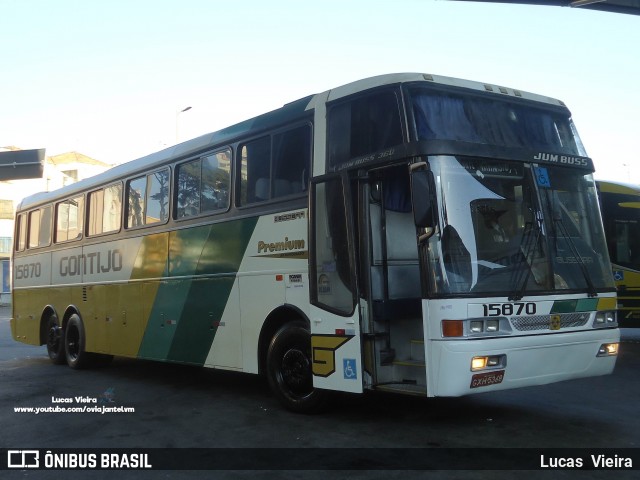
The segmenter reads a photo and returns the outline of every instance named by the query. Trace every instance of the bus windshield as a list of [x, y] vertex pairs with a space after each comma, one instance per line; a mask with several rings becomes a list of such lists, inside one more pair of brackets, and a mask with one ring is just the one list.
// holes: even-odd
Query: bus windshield
[[574, 126], [567, 112], [537, 108], [526, 103], [515, 103], [511, 97], [509, 103], [499, 98], [483, 98], [475, 96], [441, 92], [422, 87], [416, 87], [411, 90], [412, 103], [418, 140], [446, 140], [467, 142], [497, 146], [544, 150], [568, 154], [586, 156], [585, 150]]
[[594, 295], [598, 291], [614, 289], [604, 238], [598, 225], [600, 221], [593, 178], [583, 171], [551, 166], [541, 167], [528, 163], [449, 156], [430, 156], [429, 163], [435, 179], [438, 200], [437, 229], [429, 241], [430, 283], [431, 291], [437, 294], [497, 294], [519, 299], [526, 293], [547, 293], [561, 291], [581, 291]]

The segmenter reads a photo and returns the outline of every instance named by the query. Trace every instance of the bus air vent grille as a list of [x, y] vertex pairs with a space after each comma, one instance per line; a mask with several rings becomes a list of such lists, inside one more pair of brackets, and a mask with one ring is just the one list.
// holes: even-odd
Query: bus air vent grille
[[[550, 322], [550, 315], [538, 315], [536, 316], [522, 316], [512, 317], [511, 322], [514, 328], [519, 331], [549, 330]], [[560, 314], [560, 328], [580, 327], [585, 325], [590, 318], [590, 314], [587, 312], [578, 312], [576, 313], [572, 313]]]

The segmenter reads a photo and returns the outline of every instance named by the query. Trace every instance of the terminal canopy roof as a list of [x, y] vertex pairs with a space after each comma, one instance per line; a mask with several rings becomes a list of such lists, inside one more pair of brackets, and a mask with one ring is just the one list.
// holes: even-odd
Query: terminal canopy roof
[[550, 6], [559, 6], [597, 10], [615, 13], [640, 15], [640, 0], [539, 0], [518, 0], [512, 1], [490, 0], [463, 0], [466, 1], [481, 1], [493, 3], [515, 3]]
[[0, 151], [0, 181], [21, 179], [40, 178], [43, 176], [45, 149], [36, 149], [32, 150], [22, 150]]

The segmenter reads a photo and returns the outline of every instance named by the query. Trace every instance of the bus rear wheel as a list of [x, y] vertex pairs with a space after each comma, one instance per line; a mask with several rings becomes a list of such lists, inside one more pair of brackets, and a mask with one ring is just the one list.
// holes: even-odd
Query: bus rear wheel
[[281, 403], [289, 410], [301, 413], [313, 413], [319, 411], [326, 405], [328, 392], [314, 388], [312, 378], [310, 332], [303, 322], [293, 322], [285, 325], [278, 330], [271, 339], [267, 354], [267, 377], [271, 390]]
[[47, 319], [46, 330], [46, 340], [47, 352], [50, 359], [54, 364], [60, 365], [66, 362], [64, 338], [64, 332], [59, 323], [57, 315], [52, 313]]
[[81, 318], [76, 314], [72, 314], [68, 321], [64, 332], [64, 345], [67, 364], [74, 369], [79, 369], [87, 367], [91, 360], [91, 354], [86, 351], [86, 343], [84, 327]]

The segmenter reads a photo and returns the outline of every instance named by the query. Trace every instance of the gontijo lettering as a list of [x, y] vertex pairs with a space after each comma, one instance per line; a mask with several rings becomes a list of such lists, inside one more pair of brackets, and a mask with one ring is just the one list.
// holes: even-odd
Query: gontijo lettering
[[91, 274], [106, 273], [113, 271], [121, 271], [123, 263], [121, 250], [115, 249], [106, 252], [106, 254], [101, 254], [101, 252], [94, 252], [86, 254], [62, 257], [60, 260], [60, 273], [61, 277]]

